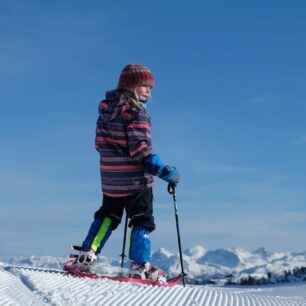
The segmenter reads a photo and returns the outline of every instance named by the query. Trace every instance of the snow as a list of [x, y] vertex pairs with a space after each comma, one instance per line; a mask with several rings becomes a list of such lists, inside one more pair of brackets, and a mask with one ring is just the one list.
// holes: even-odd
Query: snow
[[[122, 283], [104, 279], [97, 280], [76, 278], [65, 274], [61, 269], [67, 258], [46, 256], [14, 257], [7, 263], [0, 262], [0, 305], [122, 305], [231, 305], [235, 306], [246, 305], [306, 305], [306, 291], [305, 274], [303, 269], [294, 274], [288, 272], [300, 268], [306, 267], [306, 253], [271, 253], [262, 248], [252, 252], [239, 248], [206, 250], [200, 245], [184, 251], [184, 266], [188, 276], [188, 283], [185, 288], [181, 285], [171, 288], [147, 286], [133, 283]], [[171, 276], [180, 273], [180, 267], [179, 256], [163, 248], [152, 253], [152, 262], [166, 270]], [[97, 272], [110, 275], [117, 275], [121, 273], [126, 273], [127, 262], [123, 271], [120, 267], [120, 261], [101, 256], [97, 262], [95, 268]], [[246, 279], [253, 284], [255, 279], [266, 279], [271, 285], [236, 286], [224, 286], [229, 277], [233, 283]], [[217, 285], [207, 285], [207, 283], [214, 281]], [[206, 282], [206, 285], [195, 285], [196, 282], [202, 284]], [[285, 280], [288, 282], [283, 284], [278, 283]], [[286, 278], [283, 277], [286, 270]]]
[[238, 257], [235, 253], [228, 250], [222, 249], [218, 249], [213, 251], [208, 251], [205, 255], [198, 260], [198, 263], [206, 263], [210, 264], [223, 266], [233, 268], [238, 266], [240, 262]]
[[[306, 280], [306, 272], [296, 270], [306, 268], [306, 252], [302, 253], [271, 253], [262, 248], [259, 249], [254, 252], [250, 252], [241, 248], [237, 248], [210, 250], [206, 250], [200, 246], [194, 246], [196, 247], [184, 250], [184, 267], [187, 274], [189, 283], [198, 283], [205, 284], [209, 283], [224, 284], [228, 283], [235, 284], [245, 283], [245, 280], [250, 277], [257, 281], [257, 284], [266, 283], [274, 283]], [[67, 258], [44, 256], [32, 256], [30, 257], [15, 257], [10, 260], [9, 264], [44, 268], [61, 269]], [[180, 262], [178, 254], [172, 253], [163, 247], [152, 254], [152, 263], [166, 271], [171, 276], [175, 276], [181, 272]], [[122, 272], [120, 265], [120, 259], [112, 259], [104, 256], [100, 256], [95, 266], [96, 272], [111, 275], [116, 275]], [[123, 273], [127, 268], [129, 263], [125, 263]]]
[[196, 246], [192, 248], [188, 249], [184, 251], [184, 254], [188, 256], [192, 259], [196, 260], [203, 256], [206, 252], [206, 251], [203, 247], [198, 245], [199, 246]]
[[197, 286], [187, 285], [185, 288], [181, 285], [171, 288], [162, 288], [129, 283], [122, 283], [104, 279], [100, 280], [85, 279], [75, 278], [61, 273], [57, 270], [52, 271], [44, 270], [37, 270], [29, 268], [18, 268], [13, 266], [3, 265], [0, 268], [0, 305], [97, 305], [190, 305], [201, 305], [205, 306], [224, 305], [293, 305], [306, 305], [306, 284], [295, 286], [243, 287]]

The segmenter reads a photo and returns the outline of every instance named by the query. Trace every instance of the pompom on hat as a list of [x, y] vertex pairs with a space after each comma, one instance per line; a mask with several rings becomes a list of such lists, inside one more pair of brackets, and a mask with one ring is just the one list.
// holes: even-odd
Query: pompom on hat
[[125, 66], [120, 75], [118, 84], [117, 88], [120, 89], [129, 88], [133, 88], [137, 86], [146, 85], [153, 87], [155, 83], [154, 78], [151, 72], [148, 68], [143, 65], [139, 64], [127, 64], [129, 65]]

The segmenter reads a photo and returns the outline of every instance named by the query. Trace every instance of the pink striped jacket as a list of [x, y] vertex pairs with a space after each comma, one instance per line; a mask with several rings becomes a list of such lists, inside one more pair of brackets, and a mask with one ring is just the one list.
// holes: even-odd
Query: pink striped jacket
[[100, 167], [102, 187], [103, 193], [109, 196], [116, 197], [127, 196], [144, 188], [153, 186], [153, 176], [145, 172], [143, 164], [146, 158], [152, 154], [151, 137], [150, 131], [151, 129], [150, 117], [145, 108], [135, 103], [132, 98], [132, 94], [125, 92], [114, 90], [106, 93], [106, 97], [99, 105], [99, 116], [97, 122], [95, 146], [100, 155]]

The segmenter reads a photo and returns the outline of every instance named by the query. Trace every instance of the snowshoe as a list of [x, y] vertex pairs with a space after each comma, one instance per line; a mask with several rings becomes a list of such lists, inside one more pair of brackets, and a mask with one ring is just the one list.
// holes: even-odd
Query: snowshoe
[[77, 255], [71, 255], [72, 259], [71, 257], [66, 264], [64, 269], [68, 267], [68, 265], [70, 270], [71, 270], [75, 269], [80, 271], [81, 272], [85, 272], [89, 273], [91, 272], [91, 268], [95, 261], [96, 261], [97, 257], [94, 251], [93, 250], [89, 250], [85, 251], [80, 249], [80, 253]]
[[132, 278], [146, 280], [157, 282], [163, 284], [167, 283], [167, 278], [166, 280], [165, 274], [162, 270], [148, 263], [140, 265], [132, 261], [131, 266], [129, 272], [129, 277]]

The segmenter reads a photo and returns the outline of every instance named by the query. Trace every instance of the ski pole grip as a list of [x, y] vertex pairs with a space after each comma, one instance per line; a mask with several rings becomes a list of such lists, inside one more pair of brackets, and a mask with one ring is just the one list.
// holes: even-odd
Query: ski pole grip
[[171, 183], [169, 183], [168, 186], [168, 190], [169, 194], [174, 194], [175, 192], [175, 184]]

